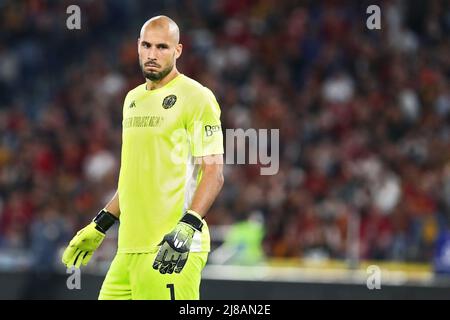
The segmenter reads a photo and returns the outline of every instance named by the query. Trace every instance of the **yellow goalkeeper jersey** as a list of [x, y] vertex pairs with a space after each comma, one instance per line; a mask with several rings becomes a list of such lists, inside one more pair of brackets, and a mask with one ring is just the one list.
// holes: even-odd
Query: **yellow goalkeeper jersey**
[[[220, 119], [220, 108], [212, 92], [194, 80], [181, 73], [163, 87], [147, 91], [145, 83], [130, 91], [125, 98], [123, 109], [121, 165], [118, 186], [120, 209], [120, 221], [118, 245], [118, 253], [127, 253], [153, 252], [166, 234], [174, 228], [182, 216], [185, 210], [189, 208], [201, 176], [201, 167], [193, 162], [194, 157], [218, 154], [223, 154], [223, 138]], [[210, 248], [210, 238], [207, 224], [205, 220], [202, 232], [196, 231], [191, 247], [192, 252], [207, 252]]]

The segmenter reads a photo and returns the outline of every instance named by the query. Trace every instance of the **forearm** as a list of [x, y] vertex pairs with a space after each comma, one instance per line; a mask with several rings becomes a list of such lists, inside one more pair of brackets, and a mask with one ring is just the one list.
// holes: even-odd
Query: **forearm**
[[[201, 180], [198, 186], [194, 196], [193, 200], [189, 209], [193, 210], [203, 217], [204, 217], [211, 206], [215, 200], [220, 191], [222, 187], [224, 182], [223, 173], [223, 165], [221, 161], [217, 161], [216, 163], [210, 164], [202, 164], [202, 169], [203, 171]], [[216, 160], [220, 160], [219, 156], [213, 156]]]
[[202, 169], [202, 176], [189, 209], [192, 210], [187, 212], [181, 219], [174, 229], [170, 233], [165, 235], [155, 258], [153, 265], [153, 269], [158, 270], [162, 274], [180, 273], [187, 261], [194, 235], [196, 231], [202, 231], [203, 224], [201, 217], [204, 217], [220, 191], [224, 182], [222, 171], [223, 166], [222, 155], [213, 155], [195, 159], [201, 161]]
[[112, 214], [118, 218], [120, 217], [120, 213], [119, 198], [118, 191], [116, 191], [116, 192], [111, 200], [106, 204], [105, 209]]

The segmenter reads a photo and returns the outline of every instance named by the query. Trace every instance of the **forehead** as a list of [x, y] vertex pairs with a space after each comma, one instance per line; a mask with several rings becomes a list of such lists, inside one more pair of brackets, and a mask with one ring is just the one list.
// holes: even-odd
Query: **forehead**
[[142, 32], [140, 36], [140, 41], [145, 41], [151, 43], [171, 43], [175, 42], [173, 34], [172, 34], [168, 28], [148, 27], [150, 28], [145, 28]]

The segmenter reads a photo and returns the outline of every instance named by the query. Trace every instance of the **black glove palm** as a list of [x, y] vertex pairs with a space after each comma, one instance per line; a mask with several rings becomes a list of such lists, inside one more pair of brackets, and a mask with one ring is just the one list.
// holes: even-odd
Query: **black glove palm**
[[153, 269], [159, 269], [161, 274], [172, 274], [175, 270], [175, 273], [180, 273], [184, 267], [187, 261], [193, 237], [196, 230], [201, 231], [202, 223], [194, 214], [186, 213], [174, 229], [174, 230], [164, 237], [157, 255], [153, 264]]

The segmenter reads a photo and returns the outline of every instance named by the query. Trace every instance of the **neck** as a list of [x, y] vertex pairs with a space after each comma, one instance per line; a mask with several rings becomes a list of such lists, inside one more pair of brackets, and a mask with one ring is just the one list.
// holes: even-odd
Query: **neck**
[[162, 87], [172, 80], [181, 73], [177, 70], [175, 66], [170, 72], [169, 74], [168, 74], [162, 79], [158, 81], [152, 81], [148, 79], [146, 79], [146, 89], [148, 90], [152, 90], [157, 89]]

